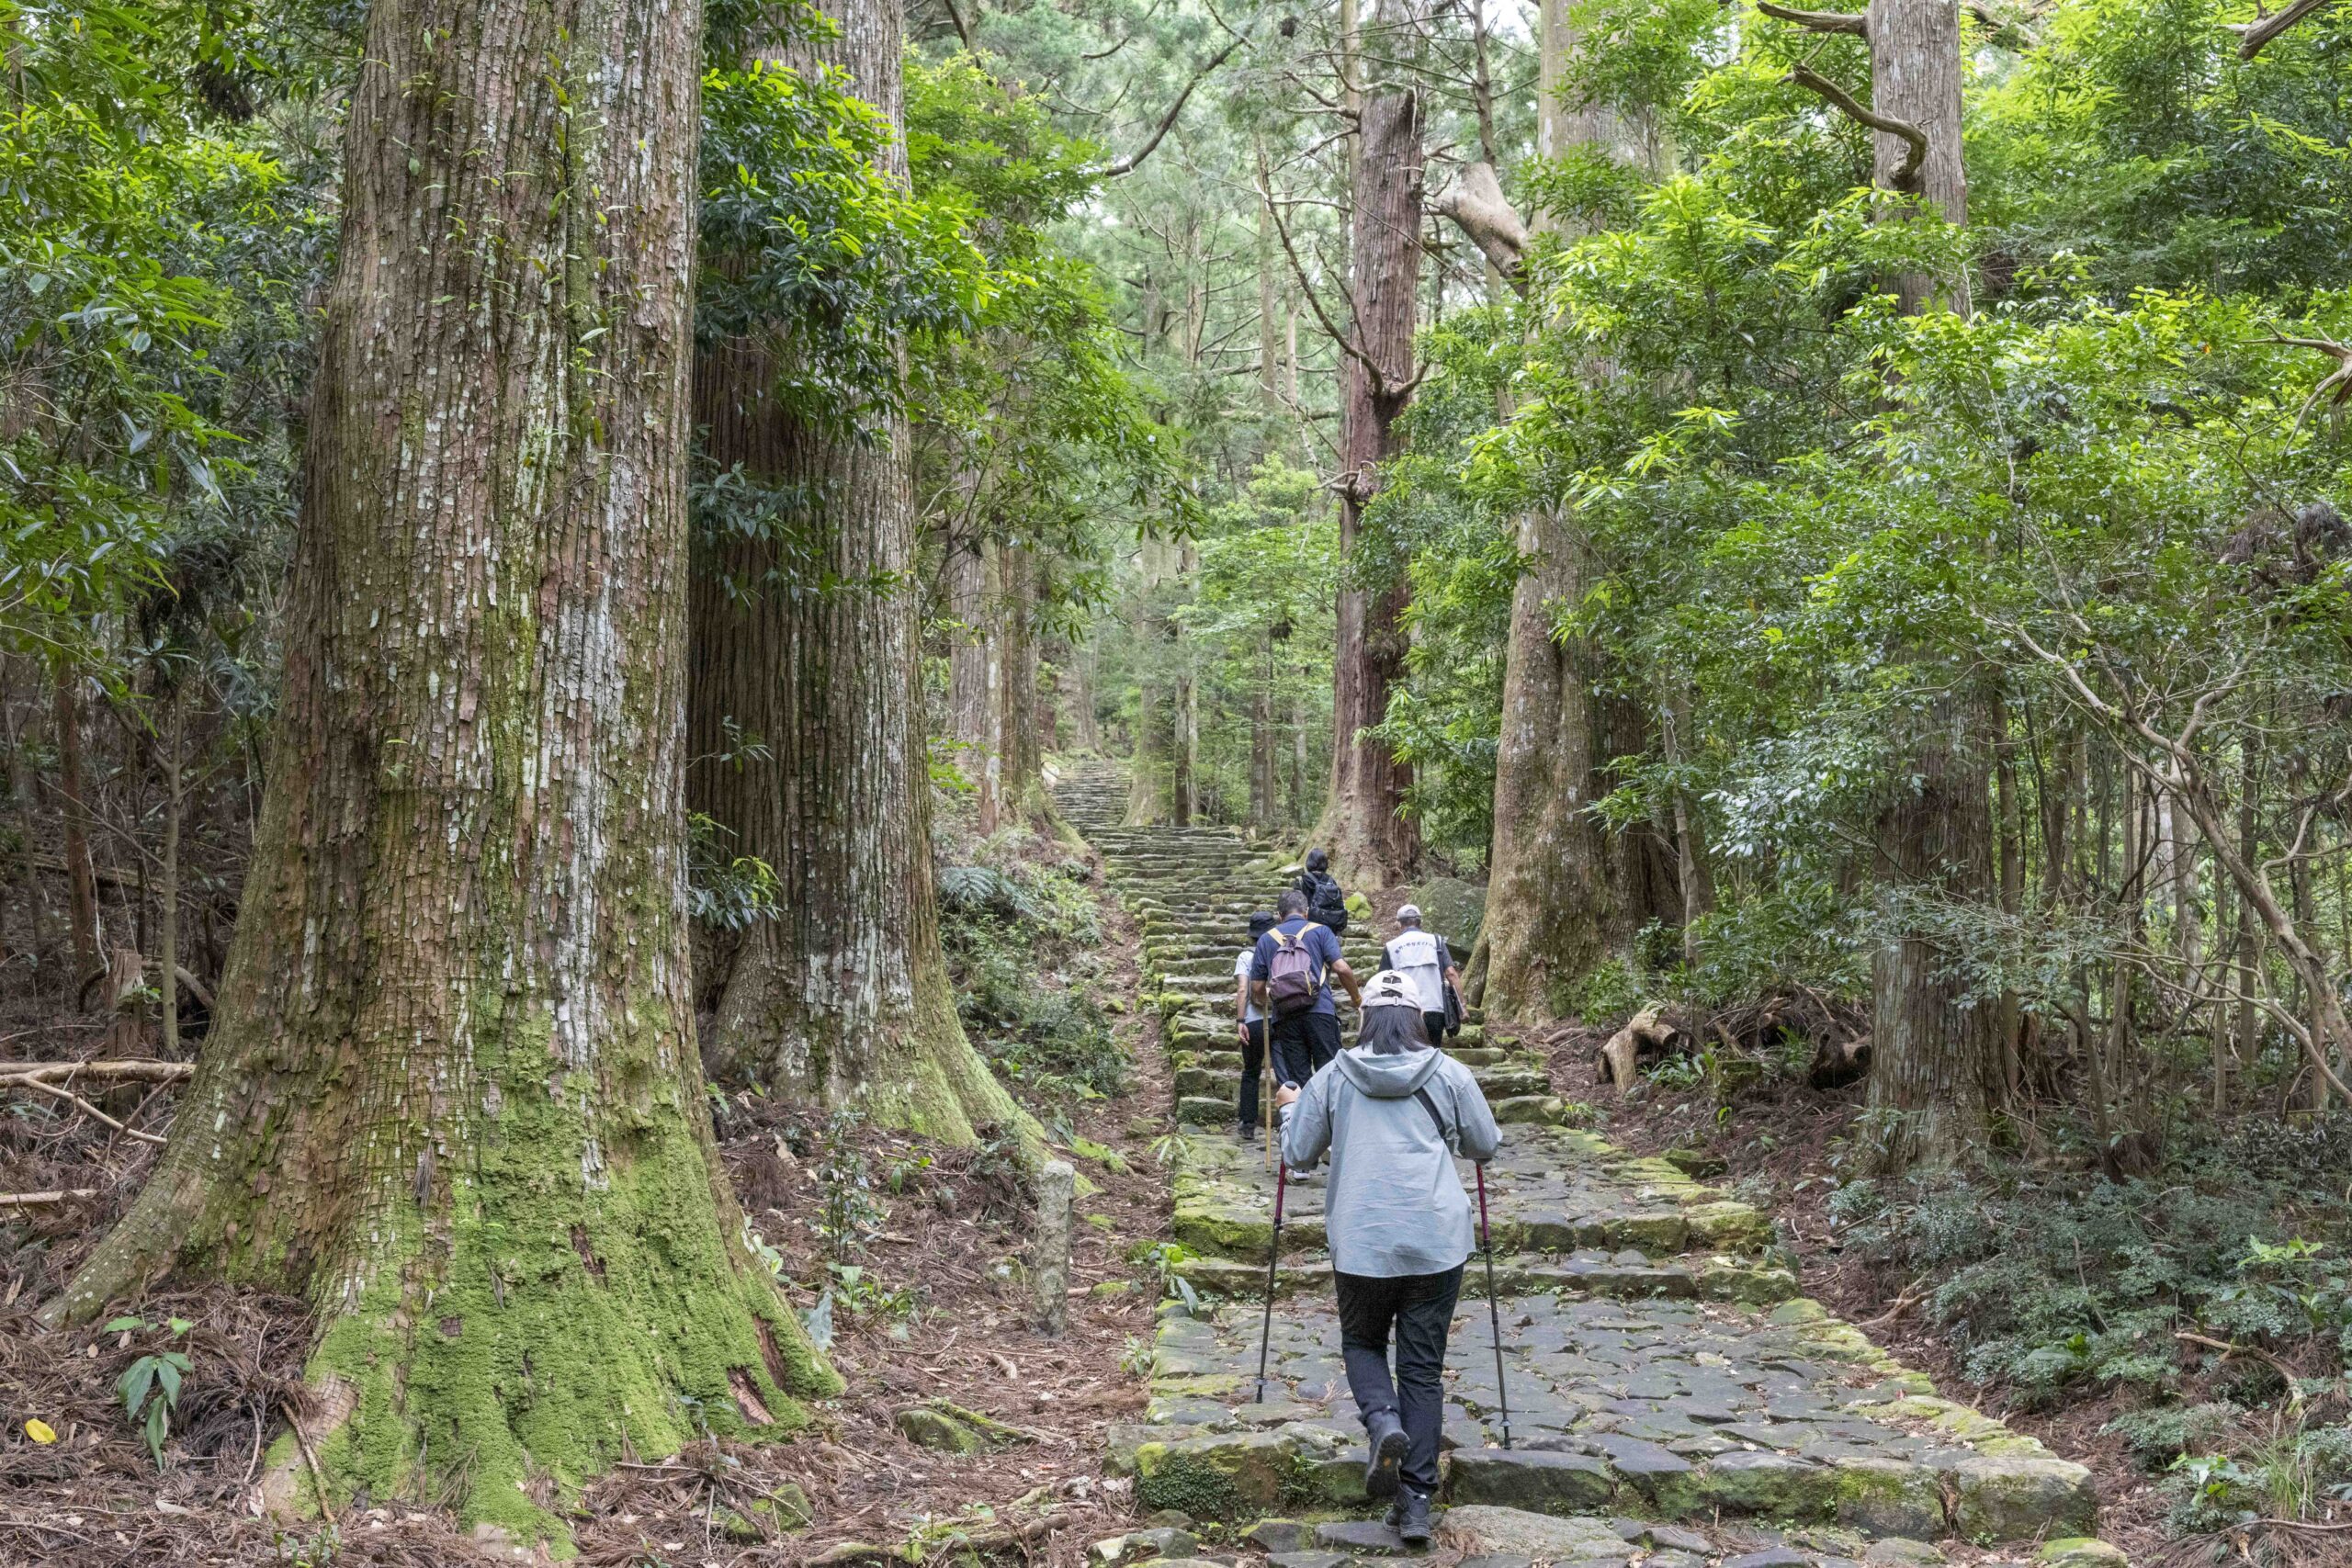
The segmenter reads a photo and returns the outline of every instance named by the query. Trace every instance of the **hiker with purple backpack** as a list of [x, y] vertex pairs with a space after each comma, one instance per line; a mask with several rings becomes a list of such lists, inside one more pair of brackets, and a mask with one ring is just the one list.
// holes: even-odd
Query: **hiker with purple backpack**
[[1359, 979], [1341, 955], [1340, 941], [1330, 930], [1307, 919], [1307, 896], [1295, 887], [1280, 895], [1278, 923], [1259, 939], [1250, 972], [1250, 992], [1270, 1021], [1268, 1042], [1278, 1084], [1302, 1085], [1340, 1052], [1340, 1032], [1332, 987], [1335, 978], [1347, 992], [1353, 1006], [1361, 1007], [1363, 992]]

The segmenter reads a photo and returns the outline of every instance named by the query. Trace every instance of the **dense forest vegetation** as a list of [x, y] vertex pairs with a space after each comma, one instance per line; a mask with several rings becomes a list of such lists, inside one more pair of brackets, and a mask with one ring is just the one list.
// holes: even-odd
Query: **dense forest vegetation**
[[[1825, 12], [1759, 0], [0, 0], [0, 1078], [6, 1475], [36, 1513], [88, 1495], [38, 1378], [83, 1349], [125, 1377], [107, 1453], [219, 1468], [220, 1561], [243, 1560], [246, 1487], [296, 1510], [401, 1498], [484, 1538], [623, 1549], [571, 1513], [595, 1477], [687, 1449], [822, 1427], [910, 1330], [842, 1238], [890, 1232], [872, 1191], [949, 1180], [1013, 1245], [1046, 1161], [1078, 1147], [1156, 1193], [1106, 1143], [1134, 1069], [1114, 919], [1049, 786], [1078, 761], [1118, 761], [1130, 826], [1235, 827], [1279, 867], [1316, 845], [1382, 918], [1409, 897], [1448, 912], [1474, 1006], [1589, 1077], [1578, 1110], [1634, 1144], [1702, 1145], [1794, 1220], [1782, 1240], [1973, 1386], [2108, 1456], [2103, 1480], [2163, 1551], [2316, 1562], [2352, 1537], [2352, 16], [2323, 0], [1885, 0]], [[189, 1333], [251, 1346], [245, 1393], [173, 1425]], [[1141, 1195], [1135, 1268], [1173, 1290]], [[229, 1316], [134, 1315], [167, 1287]], [[804, 1250], [760, 1231], [764, 1212], [811, 1213]], [[115, 1064], [65, 1089], [44, 1064]]]

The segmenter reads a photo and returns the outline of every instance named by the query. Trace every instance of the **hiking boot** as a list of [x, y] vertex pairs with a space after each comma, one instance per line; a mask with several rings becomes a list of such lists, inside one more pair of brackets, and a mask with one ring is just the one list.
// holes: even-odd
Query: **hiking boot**
[[1399, 1470], [1409, 1445], [1398, 1416], [1392, 1411], [1374, 1411], [1366, 1417], [1368, 1454], [1365, 1480], [1366, 1494], [1376, 1499], [1397, 1495], [1399, 1483]]
[[1389, 1512], [1390, 1524], [1407, 1546], [1425, 1546], [1432, 1537], [1430, 1497], [1409, 1486], [1401, 1488]]

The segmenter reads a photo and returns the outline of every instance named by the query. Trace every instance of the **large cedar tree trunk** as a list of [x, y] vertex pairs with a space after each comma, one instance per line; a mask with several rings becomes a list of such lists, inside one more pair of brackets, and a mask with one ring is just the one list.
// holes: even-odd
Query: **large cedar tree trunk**
[[133, 1208], [46, 1315], [85, 1320], [169, 1269], [306, 1295], [322, 1317], [303, 1426], [321, 1476], [277, 1445], [278, 1497], [460, 1498], [465, 1516], [529, 1535], [559, 1535], [558, 1499], [616, 1459], [672, 1453], [710, 1426], [742, 1433], [798, 1424], [797, 1396], [836, 1388], [747, 1245], [710, 1137], [691, 1009], [682, 804], [687, 384], [700, 6], [640, 0], [436, 0], [375, 7], [347, 124], [342, 233], [309, 426], [275, 759], [216, 1022], [157, 1169]]
[[1591, 812], [1595, 773], [1601, 761], [1582, 644], [1558, 641], [1551, 634], [1553, 606], [1577, 599], [1580, 551], [1571, 529], [1545, 510], [1531, 510], [1521, 520], [1519, 547], [1531, 563], [1514, 589], [1498, 740], [1488, 904], [1468, 977], [1470, 995], [1493, 1015], [1521, 1021], [1558, 1017], [1567, 1006], [1567, 989], [1607, 960], [1618, 905], [1604, 829]]
[[[1898, 795], [1879, 823], [1880, 866], [1888, 888], [1891, 931], [1873, 964], [1873, 1053], [1867, 1103], [1883, 1132], [1882, 1158], [1891, 1169], [1922, 1162], [1948, 1163], [1982, 1148], [2001, 1080], [1998, 1008], [1969, 1004], [1967, 980], [1956, 972], [1955, 958], [1911, 910], [1928, 898], [1988, 903], [1996, 889], [1987, 715], [1981, 701], [1955, 693], [1937, 698], [1920, 716], [1897, 774]], [[1867, 15], [1874, 109], [1923, 129], [1929, 143], [1913, 194], [1952, 222], [1966, 220], [1966, 191], [1961, 141], [1961, 61], [1958, 14], [1952, 0], [1872, 0]], [[1964, 301], [1965, 290], [1950, 280], [1905, 276], [1897, 287], [1905, 311], [1939, 308], [1939, 295]], [[1907, 149], [1901, 138], [1876, 134], [1876, 180], [1893, 189]]]
[[[723, 558], [695, 574], [692, 791], [698, 807], [733, 832], [733, 852], [763, 859], [779, 875], [776, 915], [749, 927], [722, 995], [708, 1055], [721, 1075], [755, 1077], [797, 1099], [858, 1107], [877, 1121], [968, 1145], [985, 1127], [1030, 1125], [962, 1032], [940, 943], [929, 834], [929, 783], [919, 678], [917, 605], [908, 588], [916, 555], [909, 431], [887, 407], [854, 411], [820, 426], [778, 406], [767, 345], [739, 342], [717, 346], [695, 370], [695, 405], [716, 463], [786, 491], [824, 496], [817, 514], [800, 521], [829, 589], [729, 593], [726, 581], [762, 583], [778, 560], [775, 541], [731, 536]], [[901, 124], [902, 11], [895, 0], [836, 0], [826, 7], [841, 36], [793, 52], [790, 64], [834, 67], [897, 128]], [[727, 717], [765, 739], [766, 758], [719, 763]], [[904, 178], [904, 149], [892, 141], [887, 175]]]
[[[1420, 102], [1410, 85], [1387, 81], [1363, 95], [1352, 190], [1352, 341], [1355, 351], [1343, 358], [1340, 546], [1342, 561], [1354, 558], [1365, 509], [1378, 489], [1380, 466], [1398, 450], [1394, 426], [1409, 400], [1419, 262], [1423, 167]], [[1385, 720], [1390, 689], [1403, 678], [1408, 639], [1402, 618], [1409, 604], [1409, 581], [1401, 573], [1375, 589], [1343, 585], [1336, 597], [1333, 744], [1329, 795], [1310, 839], [1327, 848], [1342, 880], [1370, 890], [1408, 880], [1419, 868], [1422, 850], [1416, 827], [1401, 811], [1411, 771], [1385, 743], [1363, 732]]]
[[[1464, 980], [1471, 998], [1495, 1015], [1523, 1021], [1548, 1021], [1566, 1011], [1573, 987], [1604, 963], [1643, 921], [1645, 901], [1629, 883], [1639, 846], [1611, 841], [1590, 810], [1607, 786], [1600, 774], [1611, 755], [1602, 737], [1603, 716], [1593, 689], [1600, 655], [1589, 637], [1555, 638], [1552, 632], [1557, 609], [1581, 598], [1585, 547], [1573, 510], [1558, 503], [1531, 508], [1519, 521], [1517, 544], [1529, 565], [1513, 590], [1497, 763], [1487, 912]], [[1572, 107], [1561, 97], [1567, 64], [1577, 46], [1566, 0], [1544, 0], [1539, 14], [1538, 154], [1552, 159], [1580, 144], [1600, 144], [1629, 163], [1650, 156], [1644, 138], [1607, 109]]]

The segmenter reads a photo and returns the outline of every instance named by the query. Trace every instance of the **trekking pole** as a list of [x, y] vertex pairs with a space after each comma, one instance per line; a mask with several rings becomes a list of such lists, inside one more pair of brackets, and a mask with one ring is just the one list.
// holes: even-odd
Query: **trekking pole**
[[1276, 1084], [1272, 1050], [1271, 1019], [1264, 1025], [1266, 1039], [1261, 1063], [1261, 1114], [1264, 1120], [1264, 1152], [1267, 1164], [1271, 1168], [1275, 1163], [1275, 1127], [1277, 1119], [1272, 1099]]
[[1280, 1237], [1286, 1188], [1286, 1166], [1278, 1164], [1277, 1184], [1261, 1330], [1261, 1357], [1257, 1378], [1256, 1403], [1263, 1404], [1270, 1340], [1272, 1307], [1274, 1296]]
[[1481, 1243], [1484, 1253], [1489, 1300], [1489, 1311], [1498, 1382], [1498, 1395], [1502, 1428], [1503, 1447], [1507, 1451], [1512, 1448], [1497, 1298], [1484, 1166], [1483, 1162], [1475, 1165], [1479, 1200]]

